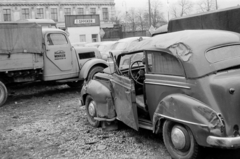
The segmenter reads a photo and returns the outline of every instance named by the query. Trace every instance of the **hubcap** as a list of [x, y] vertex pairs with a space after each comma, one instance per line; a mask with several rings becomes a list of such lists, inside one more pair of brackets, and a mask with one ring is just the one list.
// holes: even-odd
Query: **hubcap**
[[92, 101], [91, 101], [88, 108], [89, 115], [93, 117], [95, 116], [96, 109], [95, 108], [95, 103]]
[[173, 144], [175, 148], [180, 150], [184, 148], [186, 145], [186, 138], [184, 132], [180, 129], [176, 127], [173, 127], [171, 134], [171, 139]]

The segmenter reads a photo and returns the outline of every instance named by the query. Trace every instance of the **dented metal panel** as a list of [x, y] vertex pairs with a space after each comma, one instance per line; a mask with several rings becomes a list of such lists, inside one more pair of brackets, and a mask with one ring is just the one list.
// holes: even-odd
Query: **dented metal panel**
[[224, 124], [218, 113], [213, 110], [203, 103], [195, 99], [185, 95], [181, 94], [174, 94], [166, 97], [160, 102], [154, 114], [153, 121], [155, 123], [158, 121], [159, 117], [169, 118], [173, 120], [176, 120], [182, 123], [199, 126], [202, 127], [206, 127], [209, 129], [210, 133], [212, 133], [216, 135], [221, 136], [226, 133], [223, 130]]

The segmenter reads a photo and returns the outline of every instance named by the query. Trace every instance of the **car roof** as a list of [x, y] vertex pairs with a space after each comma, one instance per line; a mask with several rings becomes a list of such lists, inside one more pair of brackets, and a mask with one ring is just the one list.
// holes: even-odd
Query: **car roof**
[[[187, 30], [181, 31], [176, 32], [157, 35], [141, 42], [135, 45], [128, 53], [147, 50], [165, 50], [180, 59], [185, 66], [186, 71], [189, 77], [197, 77], [202, 76], [208, 73], [215, 71], [219, 66], [215, 65], [210, 66], [209, 62], [205, 59], [205, 53], [208, 49], [219, 46], [223, 45], [236, 43], [240, 43], [240, 35], [234, 32], [217, 30]], [[173, 52], [171, 49], [177, 44], [182, 44], [186, 46], [190, 54], [186, 54], [183, 52]], [[186, 51], [186, 49], [185, 49], [181, 51]]]
[[128, 37], [130, 38], [126, 38], [118, 40], [117, 42], [128, 42], [140, 39], [141, 38], [145, 39], [150, 37]]

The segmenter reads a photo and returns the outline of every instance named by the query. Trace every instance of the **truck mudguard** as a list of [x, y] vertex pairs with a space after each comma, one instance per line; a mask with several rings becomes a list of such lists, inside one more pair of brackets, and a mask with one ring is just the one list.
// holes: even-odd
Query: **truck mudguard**
[[157, 132], [159, 128], [160, 125], [162, 125], [162, 119], [166, 119], [174, 121], [178, 123], [182, 123], [183, 125], [187, 125], [195, 135], [195, 139], [196, 139], [198, 144], [201, 145], [205, 145], [207, 135], [212, 134], [216, 135], [217, 136], [223, 136], [225, 135], [224, 128], [224, 123], [222, 117], [221, 119], [221, 115], [216, 112], [203, 103], [198, 100], [183, 94], [174, 94], [172, 95], [166, 96], [158, 105], [154, 114], [153, 119], [153, 126], [154, 124], [153, 132]]
[[89, 72], [93, 67], [98, 65], [99, 66], [107, 67], [107, 62], [105, 60], [101, 59], [100, 59], [94, 58], [96, 59], [90, 59], [90, 60], [85, 62], [82, 67], [79, 75], [79, 79], [86, 79], [88, 75]]
[[102, 118], [106, 118], [110, 119], [115, 117], [116, 115], [113, 103], [111, 92], [108, 87], [107, 87], [98, 81], [94, 80], [91, 80], [83, 89], [85, 89], [85, 93], [89, 95], [93, 98], [97, 105], [97, 111], [98, 117]]

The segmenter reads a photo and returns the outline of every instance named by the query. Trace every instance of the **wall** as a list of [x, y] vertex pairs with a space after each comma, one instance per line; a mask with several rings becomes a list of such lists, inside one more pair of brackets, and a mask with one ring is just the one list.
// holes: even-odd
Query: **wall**
[[92, 34], [98, 34], [98, 42], [100, 41], [100, 37], [99, 32], [100, 34], [100, 27], [98, 26], [94, 26], [96, 27], [71, 27], [67, 29], [67, 31], [69, 34], [69, 38], [71, 42], [71, 43], [75, 43], [80, 42], [80, 36], [81, 34], [86, 35], [86, 41], [87, 43], [91, 43], [92, 41]]

